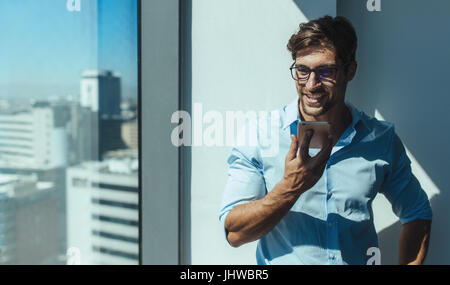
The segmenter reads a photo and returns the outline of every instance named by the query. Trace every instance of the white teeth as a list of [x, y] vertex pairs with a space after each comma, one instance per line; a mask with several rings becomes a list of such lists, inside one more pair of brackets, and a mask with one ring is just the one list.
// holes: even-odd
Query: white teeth
[[313, 98], [314, 99], [323, 97], [324, 95], [315, 96], [303, 94], [309, 98]]

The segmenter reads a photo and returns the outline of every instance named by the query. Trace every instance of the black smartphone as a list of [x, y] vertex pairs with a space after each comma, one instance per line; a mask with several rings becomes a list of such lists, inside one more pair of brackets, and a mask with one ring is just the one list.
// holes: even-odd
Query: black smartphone
[[298, 138], [300, 144], [307, 130], [312, 129], [314, 132], [310, 142], [310, 148], [317, 148], [321, 149], [326, 143], [330, 134], [330, 122], [312, 121], [301, 121], [298, 125], [298, 133]]

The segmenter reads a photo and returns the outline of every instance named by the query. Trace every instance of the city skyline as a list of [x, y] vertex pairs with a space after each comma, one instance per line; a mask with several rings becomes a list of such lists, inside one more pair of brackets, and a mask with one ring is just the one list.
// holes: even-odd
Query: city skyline
[[[6, 112], [0, 115], [0, 249], [0, 264], [58, 264], [71, 263], [71, 250], [78, 249], [81, 264], [138, 264], [139, 245], [138, 240], [138, 176], [137, 124], [135, 110], [128, 102], [121, 109], [120, 79], [111, 72], [100, 72], [92, 70], [83, 74], [81, 81], [83, 100], [76, 102], [63, 101], [53, 102], [43, 99], [30, 105], [29, 109], [18, 112]], [[89, 183], [75, 183], [71, 180], [89, 179]], [[79, 212], [84, 212], [82, 220]]]
[[[77, 260], [84, 264], [139, 264], [138, 195], [139, 191], [138, 168], [137, 88], [138, 84], [137, 0], [76, 0], [80, 9], [71, 9], [68, 0], [0, 0], [0, 33], [2, 40], [0, 47], [0, 147], [0, 264], [78, 264]], [[73, 260], [73, 249], [80, 255]]]

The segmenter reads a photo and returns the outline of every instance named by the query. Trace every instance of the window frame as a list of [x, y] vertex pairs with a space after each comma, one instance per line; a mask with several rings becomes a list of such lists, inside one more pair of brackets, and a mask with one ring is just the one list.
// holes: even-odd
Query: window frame
[[138, 47], [139, 61], [138, 99], [139, 117], [139, 183], [140, 187], [139, 196], [139, 220], [140, 228], [139, 265], [173, 265], [189, 263], [189, 218], [183, 217], [190, 214], [189, 191], [190, 185], [189, 174], [183, 174], [185, 168], [180, 166], [186, 165], [190, 158], [190, 151], [183, 148], [178, 148], [172, 145], [170, 138], [171, 131], [174, 127], [170, 120], [172, 113], [178, 110], [186, 110], [183, 105], [190, 104], [181, 88], [181, 82], [187, 80], [181, 75], [180, 70], [183, 66], [181, 58], [185, 52], [180, 39], [186, 33], [180, 32], [184, 29], [184, 10], [191, 5], [190, 1], [176, 0], [154, 1], [145, 1], [139, 0], [139, 43]]

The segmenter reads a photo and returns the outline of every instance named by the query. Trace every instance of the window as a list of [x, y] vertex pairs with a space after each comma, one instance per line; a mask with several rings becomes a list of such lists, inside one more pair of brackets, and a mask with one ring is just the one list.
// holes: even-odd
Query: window
[[139, 264], [139, 198], [137, 128], [127, 128], [127, 132], [122, 132], [124, 126], [138, 117], [138, 0], [23, 0], [19, 1], [2, 1], [0, 5], [0, 33], [9, 40], [0, 46], [0, 92], [2, 96], [0, 104], [0, 264]]

